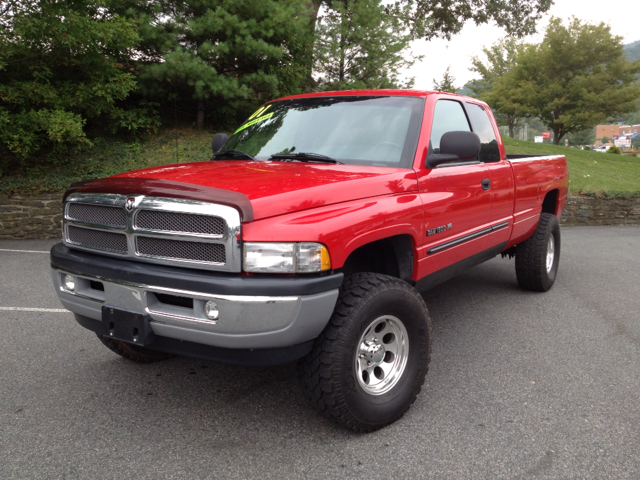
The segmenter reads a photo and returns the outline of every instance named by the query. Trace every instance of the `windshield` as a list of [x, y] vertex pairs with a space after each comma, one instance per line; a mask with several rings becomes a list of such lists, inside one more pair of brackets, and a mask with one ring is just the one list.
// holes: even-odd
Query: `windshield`
[[272, 155], [313, 153], [322, 155], [346, 164], [370, 165], [411, 168], [416, 149], [424, 102], [422, 98], [394, 96], [336, 96], [306, 98], [277, 101], [265, 105], [240, 126], [220, 151], [231, 149], [240, 150], [260, 160], [269, 160]]

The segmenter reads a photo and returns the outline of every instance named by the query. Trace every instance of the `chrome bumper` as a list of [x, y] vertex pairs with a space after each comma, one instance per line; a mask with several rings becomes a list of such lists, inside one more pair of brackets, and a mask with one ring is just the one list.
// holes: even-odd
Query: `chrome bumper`
[[[156, 335], [200, 344], [233, 349], [259, 349], [285, 347], [296, 345], [315, 338], [322, 332], [331, 317], [339, 293], [338, 289], [307, 295], [282, 296], [221, 295], [150, 285], [146, 285], [85, 274], [65, 269], [52, 268], [52, 279], [57, 294], [64, 307], [77, 314], [98, 321], [102, 321], [102, 309], [104, 305], [146, 314], [150, 319], [150, 325]], [[205, 316], [204, 304], [211, 300], [217, 305], [219, 315], [216, 321]], [[76, 279], [74, 291], [65, 290], [63, 277], [67, 274], [73, 275]]]

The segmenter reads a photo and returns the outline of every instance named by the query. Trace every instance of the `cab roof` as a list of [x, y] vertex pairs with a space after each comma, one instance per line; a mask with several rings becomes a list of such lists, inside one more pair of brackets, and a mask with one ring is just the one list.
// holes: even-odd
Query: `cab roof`
[[401, 96], [405, 96], [420, 97], [424, 98], [433, 94], [445, 94], [455, 96], [462, 98], [467, 98], [465, 96], [453, 93], [432, 91], [420, 90], [396, 89], [369, 89], [365, 90], [350, 90], [338, 91], [318, 92], [294, 95], [284, 97], [276, 99], [273, 101], [280, 100], [300, 98], [339, 96], [368, 95]]

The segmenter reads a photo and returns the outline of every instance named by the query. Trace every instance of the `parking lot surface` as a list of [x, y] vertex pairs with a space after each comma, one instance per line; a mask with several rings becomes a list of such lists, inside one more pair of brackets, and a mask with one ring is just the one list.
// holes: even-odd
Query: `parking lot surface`
[[497, 257], [425, 293], [435, 332], [431, 365], [422, 393], [408, 413], [398, 422], [373, 434], [353, 434], [321, 418], [306, 402], [296, 382], [294, 365], [266, 368], [237, 367], [181, 357], [145, 366], [127, 361], [103, 347], [94, 334], [77, 325], [70, 313], [63, 310], [51, 286], [47, 251], [55, 241], [0, 241], [0, 479], [66, 479], [335, 478], [399, 479], [408, 478], [640, 478], [640, 227], [567, 227], [562, 229], [562, 250], [558, 277], [554, 288], [545, 294], [522, 292], [516, 284], [514, 261]]

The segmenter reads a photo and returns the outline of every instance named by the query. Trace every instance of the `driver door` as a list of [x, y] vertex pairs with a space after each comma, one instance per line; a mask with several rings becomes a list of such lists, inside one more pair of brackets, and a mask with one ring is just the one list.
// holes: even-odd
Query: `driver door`
[[[492, 194], [490, 188], [490, 176], [486, 164], [478, 162], [456, 162], [442, 164], [432, 169], [427, 169], [423, 164], [418, 172], [418, 186], [424, 209], [425, 241], [418, 260], [420, 277], [430, 276], [431, 278], [419, 283], [419, 288], [427, 288], [432, 284], [438, 283], [439, 276], [449, 278], [453, 270], [458, 269], [462, 271], [467, 268], [467, 263], [487, 249], [487, 239], [483, 232], [490, 225]], [[443, 134], [450, 131], [471, 131], [470, 124], [462, 104], [456, 100], [442, 99], [435, 103], [432, 126], [430, 134], [429, 153], [439, 153], [440, 140]]]

